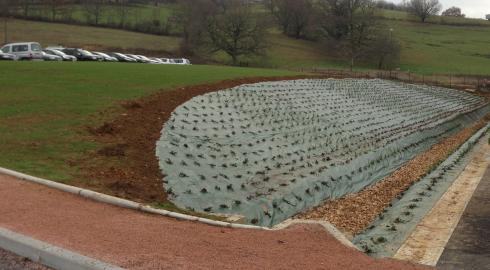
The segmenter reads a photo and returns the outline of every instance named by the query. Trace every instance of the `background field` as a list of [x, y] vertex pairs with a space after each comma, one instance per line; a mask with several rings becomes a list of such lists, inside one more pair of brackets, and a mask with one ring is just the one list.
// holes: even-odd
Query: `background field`
[[[75, 47], [98, 48], [106, 50], [118, 50], [127, 51], [144, 50], [159, 54], [167, 52], [172, 52], [178, 49], [179, 38], [170, 36], [162, 36], [105, 28], [64, 24], [22, 20], [10, 20], [9, 25], [9, 40], [22, 41], [39, 41], [43, 46], [56, 45], [72, 46]], [[0, 32], [0, 37], [4, 35], [3, 26]]]
[[[426, 74], [439, 73], [486, 75], [490, 72], [490, 27], [474, 26], [461, 26], [434, 24], [424, 24], [407, 20], [383, 20], [393, 31], [394, 37], [400, 40], [402, 47], [400, 68], [404, 71], [408, 71]], [[178, 50], [179, 38], [172, 36], [164, 36], [145, 34], [113, 29], [20, 20], [12, 20], [9, 25], [10, 40], [21, 41], [40, 41], [44, 46], [61, 44], [67, 46], [77, 46], [100, 50], [113, 51], [139, 52], [155, 56], [179, 55]], [[270, 30], [269, 41], [270, 46], [266, 55], [259, 58], [247, 60], [248, 65], [275, 68], [290, 69], [311, 68], [347, 68], [347, 63], [333, 57], [324, 44], [310, 41], [293, 39], [285, 36], [277, 30]], [[214, 58], [219, 63], [229, 64], [228, 59], [219, 55]], [[357, 69], [367, 69], [371, 67], [361, 65]], [[3, 27], [0, 31], [0, 36], [3, 36]]]
[[92, 141], [87, 139], [87, 127], [96, 125], [101, 120], [98, 113], [111, 111], [103, 115], [110, 117], [118, 113], [119, 101], [133, 99], [159, 91], [179, 86], [196, 84], [240, 77], [292, 75], [292, 72], [261, 69], [238, 68], [215, 66], [173, 66], [108, 63], [60, 63], [38, 62], [0, 62], [0, 145], [0, 166], [68, 183], [77, 174], [78, 166], [72, 162], [98, 146]]

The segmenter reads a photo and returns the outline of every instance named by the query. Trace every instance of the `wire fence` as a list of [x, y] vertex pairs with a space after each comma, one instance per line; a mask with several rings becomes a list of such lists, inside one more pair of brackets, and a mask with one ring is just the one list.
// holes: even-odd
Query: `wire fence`
[[394, 71], [382, 71], [378, 70], [370, 71], [354, 71], [330, 69], [315, 68], [311, 69], [301, 69], [298, 71], [320, 74], [334, 78], [374, 78], [394, 80], [408, 83], [421, 84], [461, 89], [470, 91], [475, 90], [490, 90], [490, 76], [467, 75], [447, 74], [435, 74], [429, 75], [410, 73], [412, 72]]

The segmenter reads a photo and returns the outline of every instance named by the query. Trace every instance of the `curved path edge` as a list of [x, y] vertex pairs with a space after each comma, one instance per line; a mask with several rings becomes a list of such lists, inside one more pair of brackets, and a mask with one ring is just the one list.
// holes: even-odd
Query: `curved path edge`
[[28, 237], [0, 227], [0, 247], [3, 249], [29, 259], [33, 261], [55, 269], [86, 270], [123, 270], [123, 268], [117, 267], [95, 259], [87, 257], [77, 253]]
[[81, 188], [64, 184], [49, 180], [29, 175], [12, 170], [0, 167], [0, 174], [11, 176], [23, 180], [45, 186], [65, 192], [73, 194], [96, 201], [116, 206], [152, 214], [160, 215], [187, 221], [192, 221], [214, 226], [238, 229], [268, 230], [271, 231], [285, 229], [293, 225], [302, 224], [315, 224], [319, 225], [328, 233], [334, 237], [345, 246], [361, 251], [349, 239], [334, 226], [330, 223], [326, 221], [321, 221], [294, 219], [289, 219], [271, 228], [251, 225], [233, 223], [213, 220], [165, 210], [158, 209], [132, 201], [112, 196]]

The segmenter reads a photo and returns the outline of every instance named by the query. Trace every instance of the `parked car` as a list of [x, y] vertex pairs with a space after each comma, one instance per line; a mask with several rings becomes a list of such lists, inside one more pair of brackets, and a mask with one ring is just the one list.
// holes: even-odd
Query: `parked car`
[[15, 55], [7, 53], [5, 53], [0, 50], [0, 60], [4, 60], [15, 61], [17, 60], [17, 57]]
[[183, 58], [178, 58], [174, 59], [170, 59], [171, 63], [181, 65], [189, 65], [191, 64], [190, 60]]
[[44, 51], [49, 54], [54, 55], [56, 55], [62, 58], [63, 61], [77, 61], [77, 58], [75, 56], [69, 55], [68, 55], [57, 49], [45, 49]]
[[138, 62], [141, 63], [148, 63], [149, 61], [144, 59], [137, 55], [131, 54], [126, 54], [126, 56], [127, 56], [134, 59]]
[[43, 58], [41, 46], [39, 43], [35, 42], [24, 42], [22, 43], [13, 43], [4, 45], [0, 50], [4, 53], [11, 54], [15, 55], [18, 60], [34, 60], [38, 59], [38, 60]]
[[45, 61], [63, 61], [62, 57], [56, 55], [50, 54], [46, 51], [43, 50], [42, 53], [44, 62]]
[[172, 64], [169, 58], [159, 58], [162, 63], [165, 64]]
[[141, 59], [143, 59], [146, 63], [155, 64], [159, 64], [158, 62], [147, 57], [142, 55], [135, 55], [137, 56]]
[[130, 62], [134, 63], [138, 61], [121, 53], [113, 52], [114, 53], [110, 53], [109, 55], [115, 58], [120, 62]]
[[107, 54], [100, 52], [92, 52], [94, 55], [99, 56], [103, 58], [103, 61], [113, 62], [117, 62], [118, 60], [118, 59]]
[[77, 60], [82, 61], [98, 61], [100, 58], [85, 50], [77, 48], [66, 48], [61, 52], [64, 52], [66, 54], [71, 55], [77, 58]]
[[148, 57], [149, 59], [157, 63], [158, 64], [165, 64], [160, 58], [152, 57]]

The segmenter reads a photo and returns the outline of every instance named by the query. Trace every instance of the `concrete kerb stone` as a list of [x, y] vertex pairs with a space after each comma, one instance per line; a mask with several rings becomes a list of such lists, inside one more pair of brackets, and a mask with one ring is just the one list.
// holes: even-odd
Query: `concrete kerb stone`
[[57, 269], [84, 270], [122, 270], [122, 268], [99, 261], [64, 249], [11, 231], [0, 227], [0, 246], [1, 248], [27, 258], [35, 262]]
[[96, 192], [89, 190], [71, 186], [17, 172], [12, 170], [0, 167], [0, 174], [8, 175], [22, 180], [35, 183], [62, 191], [78, 195], [85, 198], [104, 203], [124, 208], [140, 211], [145, 213], [161, 215], [186, 221], [192, 221], [214, 226], [238, 229], [243, 229], [266, 230], [270, 231], [286, 229], [290, 226], [304, 224], [320, 225], [325, 231], [333, 236], [339, 241], [346, 246], [359, 250], [356, 246], [351, 243], [345, 235], [344, 235], [331, 224], [325, 221], [321, 221], [292, 219], [287, 220], [277, 225], [272, 228], [250, 225], [218, 221], [169, 211], [155, 208], [135, 202]]

